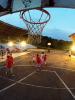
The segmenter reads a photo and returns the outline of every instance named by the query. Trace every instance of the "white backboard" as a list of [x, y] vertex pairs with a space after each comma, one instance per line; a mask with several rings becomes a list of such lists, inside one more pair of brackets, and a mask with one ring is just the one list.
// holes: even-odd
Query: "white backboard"
[[41, 7], [41, 0], [13, 0], [13, 3], [12, 12], [19, 11], [25, 9], [30, 9], [38, 7]]

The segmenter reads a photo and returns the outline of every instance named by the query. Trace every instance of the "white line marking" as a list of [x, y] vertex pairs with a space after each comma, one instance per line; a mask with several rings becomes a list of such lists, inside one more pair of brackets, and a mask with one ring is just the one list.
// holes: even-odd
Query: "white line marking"
[[36, 71], [35, 71], [23, 78], [18, 81], [17, 81], [10, 79], [6, 78], [9, 80], [14, 82], [16, 82], [12, 84], [5, 88], [0, 90], [0, 93], [12, 87], [18, 83], [22, 85], [26, 85], [35, 87], [40, 88], [45, 88], [49, 89], [47, 88], [52, 89], [58, 90], [67, 89], [70, 94], [71, 94], [74, 99], [75, 97], [73, 93], [72, 93], [70, 89], [75, 89], [75, 88], [68, 88], [67, 86], [57, 73], [55, 71], [43, 70], [41, 71], [46, 71], [55, 73], [57, 77], [58, 77], [65, 87], [66, 88], [56, 88], [50, 87], [40, 86], [29, 84], [22, 83], [21, 81], [25, 80], [27, 78], [32, 75], [36, 73]]
[[61, 78], [57, 73], [55, 70], [56, 77], [57, 76], [62, 83], [71, 95], [73, 98], [74, 100], [75, 98], [75, 96], [70, 89]]
[[17, 81], [14, 83], [0, 90], [0, 93], [12, 87], [18, 83], [24, 80], [35, 73], [35, 71], [31, 73], [30, 74], [23, 78], [18, 81]]
[[16, 82], [0, 90], [0, 93], [14, 86], [15, 84], [16, 86]]
[[47, 72], [51, 72], [55, 73], [55, 71], [45, 70], [41, 70]]
[[19, 84], [31, 86], [38, 88], [42, 88], [53, 89], [57, 90], [60, 89], [67, 89], [65, 88], [55, 88], [51, 87], [41, 86], [30, 84], [21, 83]]
[[[14, 66], [16, 67], [21, 66], [23, 65], [20, 65], [16, 66], [15, 63], [17, 63], [24, 60], [24, 58], [20, 59], [16, 61], [15, 60]], [[2, 65], [0, 68], [0, 70], [6, 67]], [[25, 64], [24, 66], [26, 66]], [[22, 55], [21, 54], [21, 56], [22, 56]]]
[[46, 66], [50, 68], [55, 68], [59, 69], [64, 70], [75, 72], [75, 70], [69, 69], [70, 68], [65, 68], [53, 67], [54, 65], [52, 67], [50, 66]]
[[[6, 80], [12, 81], [13, 82], [18, 83], [22, 85], [26, 85], [38, 88], [44, 88], [48, 89], [61, 90], [65, 90], [67, 88], [57, 88], [46, 86], [42, 86], [30, 84], [26, 84], [22, 82], [19, 82], [15, 80], [8, 78], [0, 76], [0, 78], [2, 78]], [[55, 71], [43, 70], [41, 71], [51, 72], [55, 73]], [[73, 90], [74, 89], [75, 89], [75, 88], [70, 88], [72, 87], [69, 88]]]
[[16, 61], [14, 62], [17, 63], [24, 60], [26, 58], [22, 58]]
[[[31, 86], [38, 88], [44, 88], [57, 90], [63, 90], [64, 89], [65, 90], [67, 88], [56, 88], [52, 87], [40, 86], [31, 84], [27, 84], [20, 82], [18, 82], [22, 85], [26, 85]], [[71, 89], [75, 89], [75, 88], [69, 88]]]
[[[75, 70], [69, 69], [70, 68], [65, 68], [53, 67], [54, 65], [52, 67], [50, 66], [46, 66], [50, 68], [55, 68], [59, 69], [64, 70], [75, 72]], [[27, 66], [31, 67], [36, 65], [14, 65], [17, 66], [24, 66], [22, 67]]]
[[22, 58], [16, 61], [14, 62], [17, 63], [24, 60], [26, 58]]
[[22, 64], [20, 65], [14, 65], [17, 67], [21, 66], [26, 67], [31, 67], [36, 65], [25, 65], [27, 64], [23, 65]]
[[33, 72], [27, 76], [23, 78], [16, 82], [18, 82], [18, 83], [24, 80], [30, 76], [36, 73], [36, 71]]
[[[57, 88], [51, 87], [41, 86], [30, 84], [26, 84], [22, 82], [19, 82], [15, 80], [9, 78], [3, 77], [0, 76], [0, 78], [2, 78], [6, 80], [12, 81], [13, 82], [18, 83], [22, 85], [26, 85], [31, 86], [38, 88], [44, 88], [57, 90], [65, 90], [67, 88]], [[74, 89], [75, 91], [75, 88], [69, 88], [73, 90]]]

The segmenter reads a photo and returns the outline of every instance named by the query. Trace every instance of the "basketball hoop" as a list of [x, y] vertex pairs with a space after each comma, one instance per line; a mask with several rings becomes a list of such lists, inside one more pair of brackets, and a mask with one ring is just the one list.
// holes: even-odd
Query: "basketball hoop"
[[[41, 40], [42, 32], [45, 26], [50, 19], [50, 15], [47, 11], [42, 8], [36, 8], [38, 9], [25, 10], [20, 12], [20, 17], [23, 21], [25, 24], [27, 28], [29, 33], [28, 34], [28, 41], [30, 41], [32, 43], [37, 43], [37, 44], [41, 43]], [[37, 11], [39, 12], [39, 17], [37, 14], [38, 14]], [[37, 13], [35, 14], [34, 13], [35, 11]], [[35, 15], [36, 17], [33, 16]]]

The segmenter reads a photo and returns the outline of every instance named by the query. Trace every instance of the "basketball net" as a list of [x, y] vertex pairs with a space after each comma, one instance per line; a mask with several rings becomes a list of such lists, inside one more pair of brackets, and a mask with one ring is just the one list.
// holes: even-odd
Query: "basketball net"
[[[45, 26], [50, 19], [50, 15], [47, 11], [42, 8], [40, 9], [36, 9], [21, 11], [20, 14], [20, 18], [22, 19], [26, 26], [28, 30], [28, 42], [34, 44], [40, 44], [41, 42], [41, 40], [42, 32]], [[33, 11], [33, 13], [37, 11], [40, 12], [40, 17], [36, 15], [35, 19], [34, 17], [35, 13], [34, 15], [30, 13]], [[36, 19], [38, 20], [33, 20]], [[45, 19], [44, 17], [45, 15]], [[38, 19], [38, 17], [39, 17], [39, 18]]]
[[34, 44], [38, 44], [41, 43], [41, 36], [39, 35], [34, 35], [28, 34], [28, 43]]

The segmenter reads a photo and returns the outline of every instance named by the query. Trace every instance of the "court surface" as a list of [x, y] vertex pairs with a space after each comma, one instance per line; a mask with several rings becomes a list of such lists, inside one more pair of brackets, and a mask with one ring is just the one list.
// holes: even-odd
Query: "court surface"
[[0, 99], [3, 100], [74, 100], [75, 98], [75, 72], [74, 70], [70, 70], [62, 68], [58, 68], [58, 66], [56, 69], [56, 66], [51, 64], [49, 64], [45, 66], [44, 67], [41, 71], [36, 71], [35, 65], [34, 65], [30, 59], [28, 59], [28, 58], [30, 54], [28, 54], [17, 58], [15, 58], [14, 71], [15, 76], [6, 76], [5, 73], [4, 68], [1, 68], [0, 71]]

